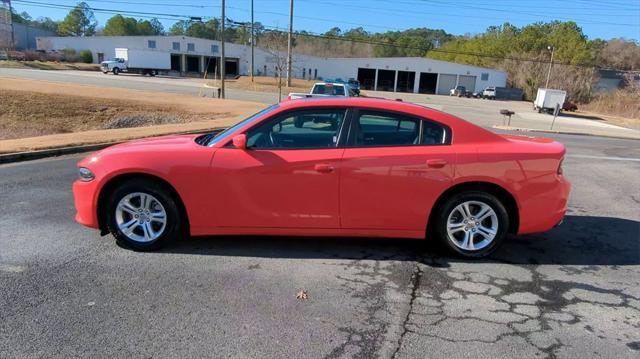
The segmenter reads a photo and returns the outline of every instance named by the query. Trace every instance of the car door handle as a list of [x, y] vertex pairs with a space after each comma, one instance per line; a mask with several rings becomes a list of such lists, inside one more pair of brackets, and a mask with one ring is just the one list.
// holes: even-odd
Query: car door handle
[[314, 170], [321, 173], [330, 173], [334, 171], [334, 167], [328, 164], [317, 164], [314, 166]]
[[431, 160], [427, 160], [427, 166], [431, 168], [440, 168], [444, 167], [447, 163], [447, 161], [442, 159], [429, 159]]

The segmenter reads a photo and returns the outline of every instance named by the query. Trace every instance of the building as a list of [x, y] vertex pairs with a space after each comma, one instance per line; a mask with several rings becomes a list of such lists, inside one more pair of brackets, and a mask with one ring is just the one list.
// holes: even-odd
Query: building
[[[448, 94], [449, 90], [459, 85], [465, 86], [469, 91], [480, 91], [488, 86], [506, 87], [507, 73], [496, 70], [418, 57], [372, 58], [335, 58], [293, 54], [292, 77], [304, 79], [358, 79], [363, 89], [385, 91], [422, 93], [429, 94]], [[94, 37], [37, 37], [37, 49], [43, 51], [58, 51], [69, 48], [77, 51], [90, 50], [96, 63], [115, 56], [115, 48], [124, 48], [162, 52], [171, 57], [171, 71], [177, 74], [213, 77], [219, 75], [220, 41], [182, 36], [98, 36]], [[248, 75], [250, 71], [251, 46], [229, 43], [225, 43], [225, 68], [227, 76]], [[286, 58], [286, 53], [255, 48], [254, 53], [255, 61], [254, 70], [256, 75], [277, 76], [278, 68]]]

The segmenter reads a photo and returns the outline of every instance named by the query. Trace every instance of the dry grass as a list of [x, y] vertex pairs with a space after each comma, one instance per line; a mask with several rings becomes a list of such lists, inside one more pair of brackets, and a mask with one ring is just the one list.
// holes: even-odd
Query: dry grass
[[[274, 77], [258, 76], [254, 76], [254, 82], [251, 82], [250, 76], [241, 76], [237, 79], [231, 80], [225, 80], [225, 87], [232, 89], [265, 92], [278, 92], [278, 79]], [[292, 79], [292, 87], [286, 87], [286, 79], [283, 79], [283, 86], [282, 91], [285, 96], [290, 92], [309, 92], [314, 83], [321, 80], [312, 80]], [[220, 80], [210, 80], [207, 85], [218, 87], [220, 84]]]
[[580, 110], [605, 116], [607, 120], [627, 127], [640, 128], [640, 92], [635, 92], [629, 91], [620, 90], [601, 95], [592, 100], [589, 104], [584, 104], [580, 106]]
[[46, 61], [28, 61], [8, 60], [6, 61], [0, 61], [0, 68], [14, 68], [29, 69], [52, 70], [76, 70], [95, 71], [99, 71], [99, 64], [75, 63], [69, 63]]
[[[44, 94], [30, 91], [8, 90], [0, 89], [0, 139], [8, 139], [84, 131], [105, 128], [115, 120], [138, 117], [149, 118], [172, 118], [177, 123], [212, 120], [228, 115], [214, 111], [206, 113], [196, 113], [186, 112], [179, 106], [150, 104], [132, 100], [122, 100], [72, 96], [57, 94]], [[148, 124], [142, 120], [141, 125]]]

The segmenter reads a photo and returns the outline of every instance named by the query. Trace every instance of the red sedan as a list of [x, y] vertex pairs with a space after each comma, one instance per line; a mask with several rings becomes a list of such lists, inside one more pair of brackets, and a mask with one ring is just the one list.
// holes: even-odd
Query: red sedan
[[267, 108], [224, 131], [214, 134], [172, 136], [140, 140], [113, 146], [98, 152], [79, 162], [79, 179], [73, 185], [78, 223], [112, 233], [118, 242], [136, 250], [151, 250], [187, 235], [254, 235], [355, 236], [436, 239], [460, 256], [482, 257], [496, 249], [509, 233], [518, 234], [546, 231], [560, 223], [565, 214], [570, 186], [562, 174], [561, 164], [565, 153], [564, 145], [547, 139], [495, 134], [451, 115], [408, 103], [376, 99], [350, 98], [346, 99], [315, 99], [287, 101]]

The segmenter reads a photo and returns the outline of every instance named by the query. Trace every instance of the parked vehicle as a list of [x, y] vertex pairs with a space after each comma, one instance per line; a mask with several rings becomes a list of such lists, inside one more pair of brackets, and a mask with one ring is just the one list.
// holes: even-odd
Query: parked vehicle
[[287, 96], [289, 100], [305, 98], [338, 96], [339, 97], [352, 97], [357, 96], [356, 94], [349, 85], [345, 83], [323, 82], [318, 82], [320, 83], [315, 83], [310, 92], [311, 93], [291, 93]]
[[496, 98], [496, 88], [494, 87], [487, 87], [483, 90], [482, 94], [482, 98], [486, 99], [490, 99], [492, 100]]
[[112, 72], [115, 76], [122, 72], [137, 73], [144, 75], [156, 76], [161, 71], [167, 71], [171, 69], [171, 65], [170, 54], [158, 51], [138, 50], [123, 48], [115, 48], [116, 58], [101, 62], [101, 71], [105, 74]]
[[573, 112], [578, 110], [578, 109], [577, 105], [569, 101], [565, 101], [563, 104], [562, 109], [564, 111], [568, 111]]
[[466, 96], [467, 91], [466, 90], [465, 86], [456, 86], [456, 87], [450, 90], [450, 96], [454, 96], [461, 97]]
[[538, 89], [536, 98], [534, 102], [533, 108], [540, 113], [545, 112], [549, 113], [553, 113], [558, 105], [562, 109], [563, 104], [565, 103], [566, 97], [566, 91], [553, 89], [547, 89], [541, 88]]
[[357, 96], [361, 95], [360, 94], [360, 82], [357, 80], [353, 78], [350, 78], [347, 83], [356, 95]]
[[91, 155], [78, 163], [79, 178], [73, 185], [77, 222], [112, 234], [120, 244], [139, 250], [152, 250], [187, 236], [230, 235], [354, 236], [427, 239], [440, 241], [453, 252], [465, 257], [483, 257], [495, 250], [509, 233], [522, 234], [545, 231], [560, 223], [566, 211], [570, 185], [562, 175], [563, 145], [548, 139], [496, 134], [451, 115], [414, 104], [382, 99], [352, 98], [328, 98], [303, 101], [285, 101], [265, 109], [222, 132], [199, 135], [179, 135], [139, 140], [112, 146]]

